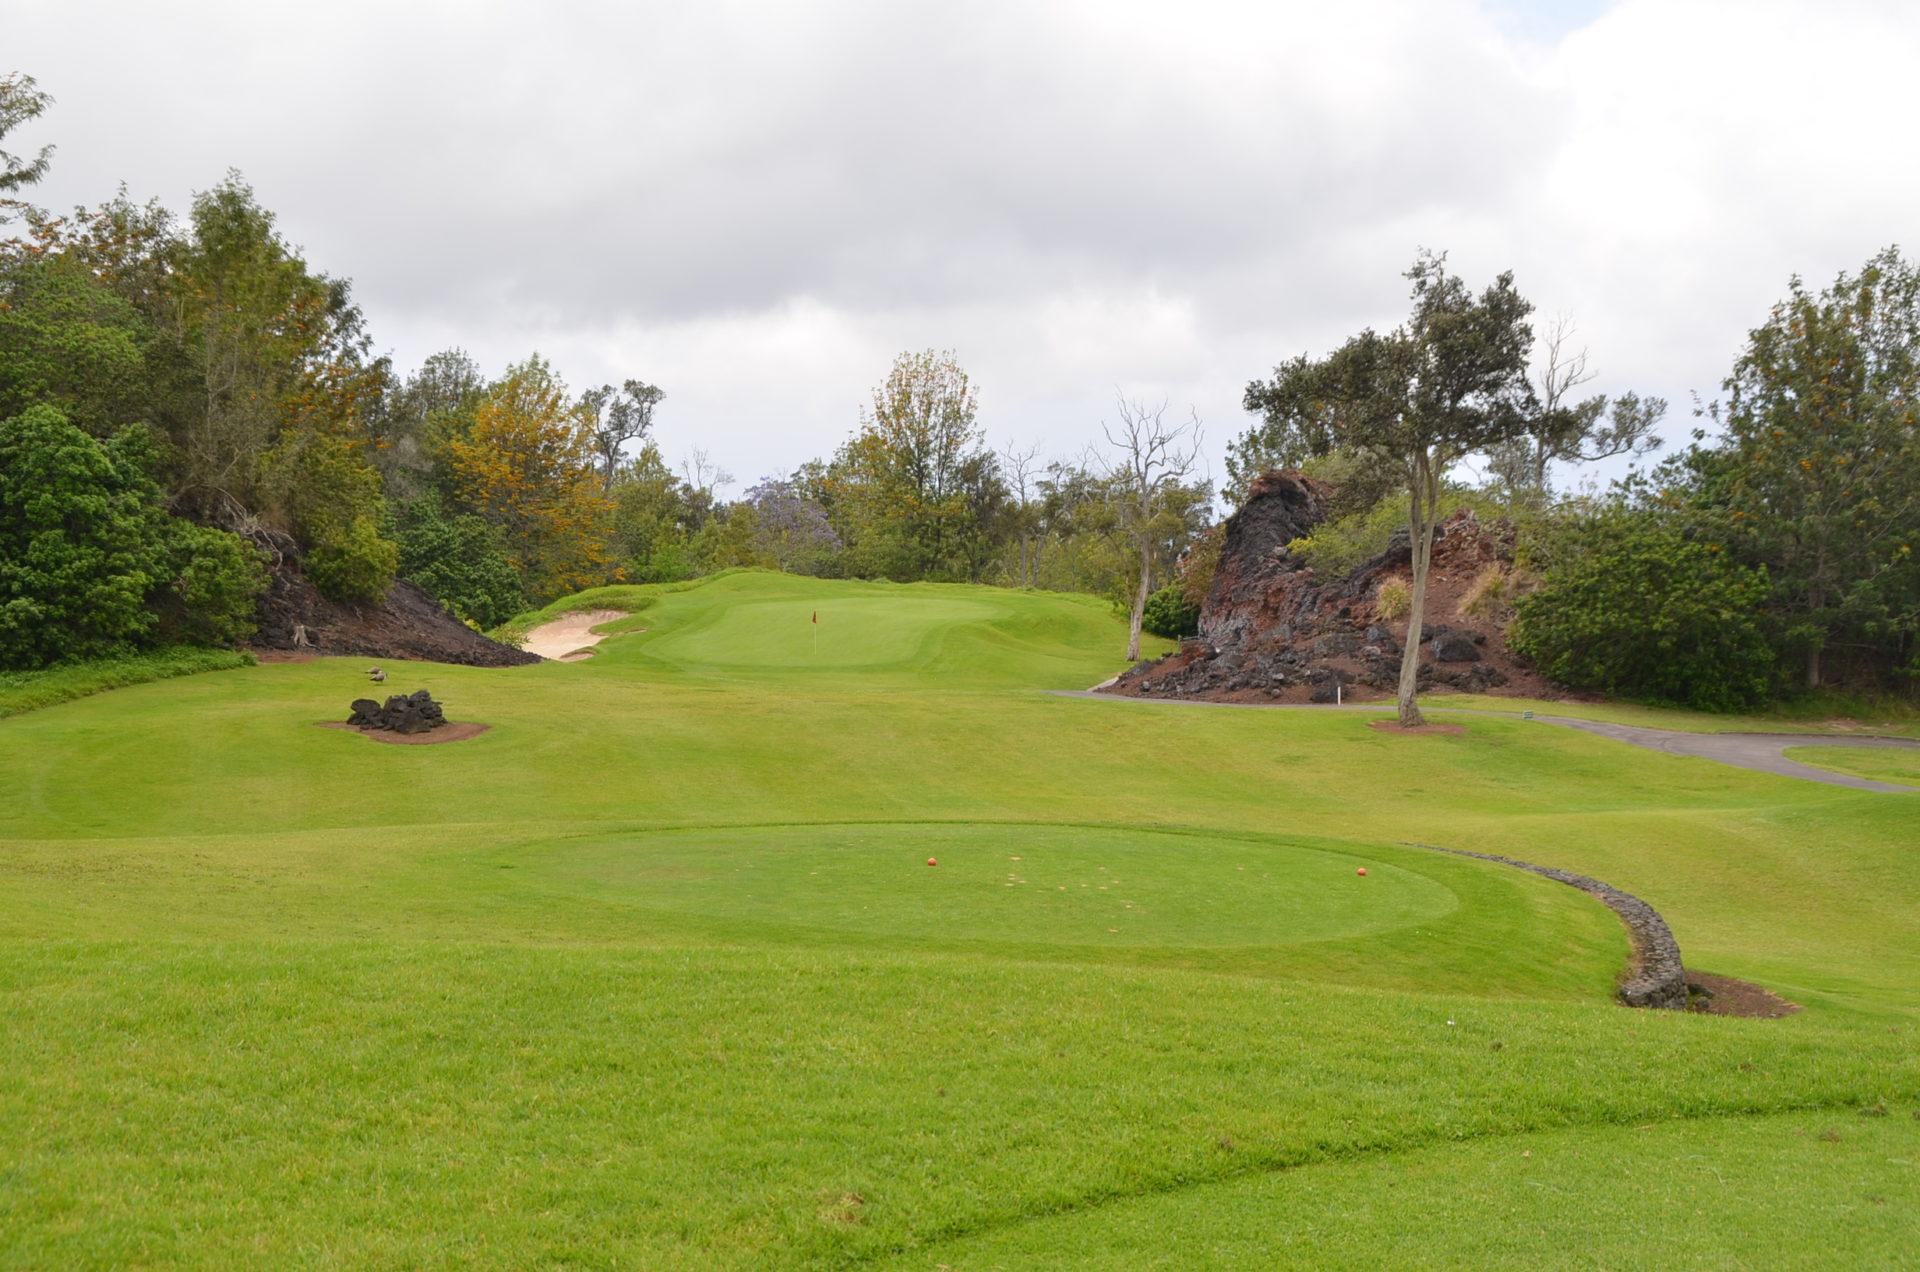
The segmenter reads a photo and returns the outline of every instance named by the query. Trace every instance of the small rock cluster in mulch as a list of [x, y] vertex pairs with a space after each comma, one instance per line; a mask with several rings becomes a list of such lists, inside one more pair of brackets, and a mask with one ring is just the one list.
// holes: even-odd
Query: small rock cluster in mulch
[[471, 722], [455, 722], [446, 720], [442, 706], [425, 689], [409, 694], [389, 696], [384, 703], [369, 699], [357, 699], [351, 705], [351, 715], [346, 722], [322, 722], [322, 727], [357, 732], [373, 741], [412, 744], [451, 742], [469, 739], [487, 731], [488, 725]]
[[383, 704], [371, 699], [357, 699], [352, 704], [348, 725], [359, 729], [391, 731], [402, 734], [418, 734], [442, 727], [446, 722], [442, 705], [434, 700], [428, 690], [422, 689], [409, 694], [389, 696]]
[[[1139, 664], [1122, 675], [1105, 691], [1130, 696], [1252, 702], [1325, 703], [1379, 700], [1396, 694], [1408, 626], [1405, 616], [1388, 619], [1379, 612], [1382, 583], [1411, 580], [1410, 538], [1401, 530], [1382, 553], [1342, 578], [1324, 579], [1286, 546], [1309, 535], [1328, 516], [1332, 487], [1298, 472], [1270, 472], [1254, 483], [1244, 504], [1225, 524], [1218, 567], [1198, 622], [1199, 635], [1165, 658]], [[1544, 698], [1567, 696], [1506, 644], [1506, 610], [1490, 605], [1470, 614], [1461, 608], [1484, 573], [1512, 572], [1515, 530], [1505, 520], [1483, 524], [1465, 510], [1437, 528], [1417, 672], [1420, 691], [1493, 692]]]

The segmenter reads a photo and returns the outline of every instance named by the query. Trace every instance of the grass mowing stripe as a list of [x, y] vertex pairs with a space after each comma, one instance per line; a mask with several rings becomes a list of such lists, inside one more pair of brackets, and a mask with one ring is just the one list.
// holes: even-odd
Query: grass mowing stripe
[[[1355, 1152], [1516, 1130], [1920, 1095], [1912, 1047], [1877, 1025], [1807, 1027], [1625, 1011], [1615, 1006], [1462, 1000], [1433, 995], [1304, 987], [1174, 971], [1056, 968], [947, 956], [818, 951], [545, 949], [438, 942], [233, 943], [207, 944], [17, 942], [4, 985], [10, 1021], [0, 1140], [26, 1220], [10, 1230], [41, 1233], [64, 1197], [111, 1235], [117, 1206], [169, 1215], [210, 1244], [154, 1253], [175, 1266], [217, 1266], [256, 1243], [277, 1264], [315, 1233], [356, 1232], [375, 1243], [344, 1262], [425, 1261], [419, 1246], [491, 1200], [502, 1209], [490, 1264], [534, 1262], [549, 1242], [607, 1240], [606, 1265], [664, 1257], [689, 1221], [713, 1246], [694, 1268], [837, 1260], [973, 1224], [999, 1224], [1029, 1212]], [[864, 1197], [859, 1224], [821, 1216], [833, 1197]], [[89, 1266], [85, 1233], [53, 1246], [63, 1266]]]
[[1766, 1268], [1895, 1267], [1910, 1257], [1914, 1216], [1920, 1213], [1920, 1124], [1911, 1108], [1878, 1103], [1776, 1113], [1661, 1120], [1650, 1124], [1517, 1132], [1463, 1142], [1360, 1154], [1245, 1178], [1112, 1201], [1096, 1208], [1033, 1216], [997, 1229], [962, 1234], [866, 1264], [878, 1272], [1034, 1267], [1082, 1270], [1174, 1268], [1212, 1272], [1399, 1267], [1584, 1268], [1619, 1266]]

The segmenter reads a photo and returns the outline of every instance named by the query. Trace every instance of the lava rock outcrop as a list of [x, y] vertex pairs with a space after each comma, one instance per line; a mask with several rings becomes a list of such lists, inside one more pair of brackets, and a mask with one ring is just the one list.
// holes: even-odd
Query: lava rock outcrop
[[[1381, 585], [1394, 580], [1411, 584], [1410, 537], [1397, 531], [1384, 551], [1342, 578], [1324, 579], [1288, 548], [1328, 518], [1333, 487], [1299, 472], [1276, 471], [1257, 479], [1241, 507], [1224, 525], [1218, 565], [1198, 621], [1199, 636], [1165, 658], [1139, 664], [1108, 685], [1105, 691], [1130, 696], [1327, 703], [1376, 699], [1396, 693], [1407, 625], [1405, 617], [1382, 614]], [[1511, 572], [1515, 532], [1505, 521], [1484, 524], [1464, 510], [1437, 527], [1418, 675], [1421, 691], [1507, 692], [1546, 697], [1565, 696], [1506, 645], [1503, 614], [1491, 605], [1475, 616], [1461, 612], [1461, 604], [1489, 568], [1501, 576]]]

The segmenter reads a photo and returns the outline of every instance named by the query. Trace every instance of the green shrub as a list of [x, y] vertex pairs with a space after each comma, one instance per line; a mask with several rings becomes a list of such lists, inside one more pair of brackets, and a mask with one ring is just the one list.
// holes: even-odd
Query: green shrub
[[1181, 584], [1176, 581], [1151, 594], [1145, 604], [1142, 621], [1143, 630], [1153, 635], [1173, 639], [1192, 634], [1197, 628], [1200, 607], [1187, 600]]
[[1517, 602], [1518, 618], [1508, 633], [1512, 644], [1553, 679], [1572, 686], [1711, 711], [1736, 711], [1765, 701], [1773, 684], [1774, 659], [1761, 629], [1760, 610], [1769, 592], [1765, 570], [1734, 565], [1717, 545], [1700, 542], [1649, 515], [1616, 509], [1569, 522], [1558, 530], [1540, 588]]
[[1379, 585], [1376, 602], [1377, 613], [1382, 620], [1392, 620], [1406, 615], [1411, 610], [1411, 589], [1406, 581], [1395, 578], [1388, 578]]
[[155, 621], [146, 596], [167, 572], [157, 489], [143, 467], [118, 438], [102, 442], [88, 436], [52, 407], [38, 406], [0, 423], [0, 667], [40, 668], [68, 658], [98, 657], [127, 652], [149, 640]]
[[172, 517], [160, 505], [160, 491], [149, 474], [152, 458], [148, 435], [136, 427], [102, 442], [68, 423], [59, 411], [41, 405], [0, 423], [0, 667], [32, 669], [69, 661], [121, 656], [162, 643], [218, 644], [242, 640], [253, 632], [256, 598], [265, 580], [257, 552], [237, 536]]
[[269, 581], [261, 552], [233, 533], [172, 518], [167, 537], [171, 578], [151, 598], [158, 620], [157, 634], [164, 643], [174, 645], [229, 645], [248, 640], [257, 628], [257, 599]]

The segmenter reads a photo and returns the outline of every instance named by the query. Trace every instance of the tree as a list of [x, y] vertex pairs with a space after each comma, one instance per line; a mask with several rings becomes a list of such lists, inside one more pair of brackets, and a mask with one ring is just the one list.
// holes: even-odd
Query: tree
[[1032, 587], [1034, 577], [1033, 542], [1040, 523], [1040, 506], [1038, 502], [1038, 480], [1043, 468], [1038, 461], [1041, 449], [1037, 443], [1022, 449], [1011, 442], [1000, 454], [1000, 468], [1011, 502], [1008, 516], [1012, 536], [1018, 546], [1018, 570], [1015, 581], [1019, 587]]
[[1102, 428], [1111, 451], [1102, 464], [1113, 486], [1118, 523], [1134, 552], [1139, 570], [1130, 605], [1127, 659], [1138, 660], [1145, 607], [1150, 596], [1156, 545], [1169, 538], [1180, 523], [1169, 499], [1197, 464], [1202, 433], [1197, 415], [1176, 426], [1165, 422], [1166, 402], [1153, 406], [1123, 398], [1118, 403], [1119, 424]]
[[149, 327], [131, 305], [103, 284], [71, 253], [17, 260], [0, 273], [0, 419], [39, 404], [56, 406], [73, 423], [96, 436], [107, 436], [138, 419]]
[[400, 553], [398, 573], [425, 589], [463, 619], [484, 628], [496, 627], [526, 607], [517, 572], [500, 547], [498, 531], [473, 514], [448, 514], [437, 493], [427, 493], [403, 509], [398, 522]]
[[1817, 295], [1793, 277], [1788, 295], [1749, 336], [1748, 346], [1724, 384], [1729, 400], [1709, 409], [1727, 432], [1721, 449], [1725, 499], [1739, 549], [1770, 569], [1775, 606], [1787, 621], [1786, 640], [1803, 655], [1806, 688], [1820, 687], [1823, 653], [1837, 642], [1912, 639], [1920, 613], [1920, 428], [1920, 273], [1891, 246]]
[[[17, 127], [39, 116], [54, 99], [39, 89], [33, 77], [16, 73], [0, 76], [0, 140]], [[0, 195], [39, 182], [49, 169], [54, 147], [47, 144], [29, 161], [0, 149]]]
[[1524, 434], [1490, 449], [1489, 468], [1496, 479], [1507, 489], [1510, 501], [1544, 502], [1551, 491], [1549, 466], [1554, 462], [1573, 463], [1592, 462], [1624, 454], [1642, 456], [1658, 448], [1663, 442], [1653, 431], [1668, 410], [1665, 399], [1626, 393], [1611, 401], [1603, 394], [1574, 402], [1571, 391], [1593, 379], [1587, 350], [1572, 351], [1573, 326], [1563, 314], [1555, 318], [1542, 340], [1544, 365], [1527, 411], [1528, 425]]
[[853, 559], [853, 572], [907, 580], [963, 575], [968, 567], [964, 543], [976, 508], [970, 487], [978, 488], [992, 462], [976, 426], [977, 393], [951, 351], [899, 354], [884, 384], [875, 390], [870, 410], [862, 410], [860, 428], [835, 458], [833, 505]]
[[687, 510], [687, 523], [690, 530], [697, 533], [720, 507], [719, 491], [734, 482], [734, 475], [712, 461], [706, 449], [695, 447], [681, 463], [682, 491]]
[[566, 387], [538, 356], [510, 369], [476, 409], [470, 433], [449, 443], [449, 464], [462, 504], [499, 530], [503, 547], [530, 599], [538, 603], [606, 580], [610, 568], [605, 539], [609, 503], [600, 488], [591, 421], [567, 403]]
[[629, 378], [619, 390], [608, 384], [582, 393], [581, 408], [593, 429], [593, 446], [600, 459], [604, 490], [611, 491], [627, 444], [646, 437], [653, 425], [653, 410], [665, 395], [658, 387]]
[[1445, 255], [1422, 252], [1406, 275], [1412, 282], [1413, 311], [1407, 323], [1383, 336], [1368, 328], [1319, 363], [1300, 357], [1277, 368], [1272, 382], [1251, 384], [1246, 398], [1296, 402], [1304, 449], [1319, 456], [1342, 450], [1371, 456], [1394, 469], [1409, 498], [1408, 526], [1412, 549], [1413, 592], [1398, 689], [1399, 719], [1408, 728], [1425, 723], [1417, 702], [1420, 640], [1435, 524], [1444, 474], [1462, 458], [1525, 435], [1526, 356], [1533, 336], [1526, 320], [1532, 306], [1515, 291], [1511, 273], [1503, 273], [1477, 298], [1445, 268]]
[[1236, 504], [1243, 501], [1253, 480], [1274, 469], [1302, 470], [1333, 485], [1331, 512], [1335, 517], [1363, 515], [1405, 486], [1399, 464], [1372, 448], [1353, 448], [1335, 444], [1333, 407], [1320, 391], [1314, 365], [1303, 354], [1277, 367], [1272, 380], [1251, 382], [1243, 397], [1244, 408], [1261, 416], [1260, 422], [1228, 446], [1226, 463], [1229, 479], [1227, 497]]
[[384, 360], [370, 369], [332, 362], [303, 369], [296, 388], [283, 398], [278, 441], [258, 462], [260, 496], [279, 523], [293, 532], [303, 549], [305, 575], [323, 595], [347, 602], [382, 600], [395, 575], [401, 550], [384, 532], [390, 517], [379, 473], [369, 460], [375, 441], [361, 420], [376, 412], [386, 384]]
[[655, 444], [649, 441], [623, 466], [611, 493], [610, 543], [629, 578], [637, 582], [666, 582], [691, 577], [697, 572], [690, 545], [694, 529], [694, 509], [687, 489], [668, 467]]
[[773, 561], [774, 567], [784, 572], [820, 575], [841, 546], [823, 507], [803, 494], [791, 480], [767, 479], [745, 492], [745, 503], [752, 507], [756, 550]]
[[387, 497], [404, 503], [423, 496], [430, 488], [447, 497], [453, 495], [446, 467], [448, 442], [469, 430], [475, 410], [488, 392], [487, 380], [479, 365], [463, 350], [455, 348], [430, 355], [417, 370], [387, 396], [375, 424], [375, 445], [372, 460], [380, 472]]

